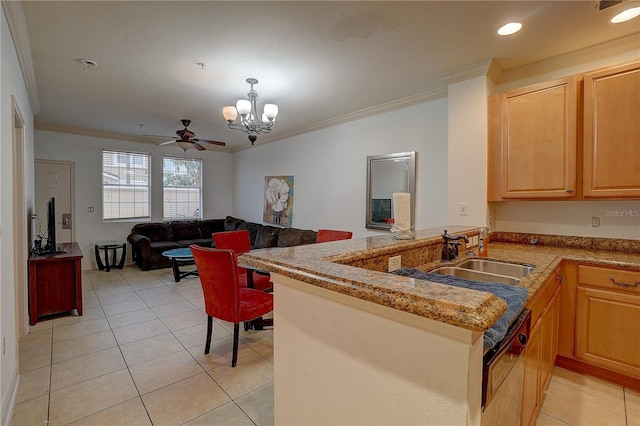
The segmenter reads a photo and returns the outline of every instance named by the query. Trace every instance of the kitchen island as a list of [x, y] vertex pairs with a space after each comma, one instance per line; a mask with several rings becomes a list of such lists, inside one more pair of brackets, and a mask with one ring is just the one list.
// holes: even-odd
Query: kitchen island
[[[506, 303], [490, 294], [385, 273], [389, 257], [400, 255], [404, 266], [428, 269], [439, 260], [442, 228], [417, 231], [415, 240], [396, 240], [390, 235], [386, 235], [315, 245], [255, 251], [241, 257], [241, 263], [271, 271], [275, 289], [274, 377], [275, 395], [275, 424], [481, 424], [482, 335], [506, 309]], [[606, 252], [572, 250], [504, 243], [494, 243], [489, 246], [489, 258], [505, 261], [531, 263], [537, 268], [518, 285], [528, 289], [530, 300], [566, 256], [574, 256], [583, 260], [640, 267], [640, 255], [619, 253], [613, 258]], [[449, 234], [477, 235], [479, 228], [448, 226]]]

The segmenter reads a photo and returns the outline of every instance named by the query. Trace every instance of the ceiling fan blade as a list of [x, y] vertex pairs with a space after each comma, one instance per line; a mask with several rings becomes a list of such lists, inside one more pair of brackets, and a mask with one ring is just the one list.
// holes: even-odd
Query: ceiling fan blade
[[144, 134], [141, 136], [145, 137], [160, 138], [166, 139], [175, 138], [174, 136], [160, 135]]
[[173, 139], [162, 143], [157, 144], [159, 145], [165, 145], [173, 143], [177, 142], [175, 141], [177, 140]]
[[190, 140], [197, 142], [202, 142], [210, 144], [222, 146], [226, 146], [227, 145], [223, 142], [210, 140], [197, 138], [193, 138]]
[[197, 150], [201, 151], [206, 150], [206, 148], [198, 143], [194, 142], [194, 146]]

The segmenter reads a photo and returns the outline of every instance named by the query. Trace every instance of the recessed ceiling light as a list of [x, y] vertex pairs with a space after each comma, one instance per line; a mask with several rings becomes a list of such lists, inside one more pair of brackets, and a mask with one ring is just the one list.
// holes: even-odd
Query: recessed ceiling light
[[498, 34], [501, 35], [509, 35], [513, 34], [517, 32], [522, 28], [522, 24], [518, 22], [513, 22], [506, 24], [499, 28], [498, 30]]
[[622, 23], [637, 17], [640, 16], [640, 7], [634, 7], [623, 11], [619, 13], [612, 18], [610, 22], [615, 24], [616, 23]]

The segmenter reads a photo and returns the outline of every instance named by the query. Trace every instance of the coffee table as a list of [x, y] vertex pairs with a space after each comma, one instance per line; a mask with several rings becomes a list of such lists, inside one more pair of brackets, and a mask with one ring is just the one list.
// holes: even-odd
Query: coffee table
[[174, 278], [175, 282], [179, 282], [181, 279], [191, 275], [198, 276], [198, 272], [197, 269], [185, 271], [180, 271], [180, 267], [185, 265], [194, 263], [194, 259], [190, 249], [188, 248], [181, 248], [177, 249], [168, 250], [162, 253], [162, 255], [172, 260], [172, 265]]

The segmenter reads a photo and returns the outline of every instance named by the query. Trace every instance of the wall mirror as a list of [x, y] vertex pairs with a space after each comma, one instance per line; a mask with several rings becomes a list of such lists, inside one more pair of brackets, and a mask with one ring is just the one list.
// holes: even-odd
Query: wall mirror
[[373, 229], [389, 230], [393, 224], [393, 207], [392, 203], [393, 193], [406, 192], [411, 194], [410, 208], [411, 212], [411, 226], [415, 226], [415, 169], [416, 151], [372, 156], [367, 156], [367, 199], [366, 228]]

